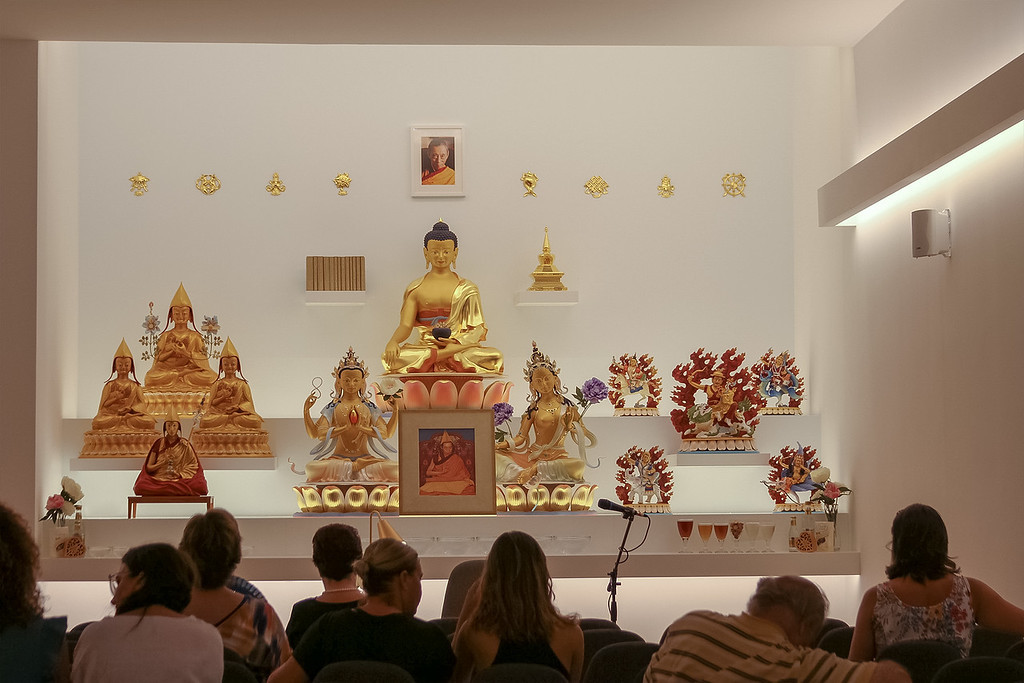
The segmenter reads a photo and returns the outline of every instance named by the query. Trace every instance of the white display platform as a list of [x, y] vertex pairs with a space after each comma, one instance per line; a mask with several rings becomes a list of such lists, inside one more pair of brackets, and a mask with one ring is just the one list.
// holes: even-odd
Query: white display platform
[[[860, 575], [860, 553], [855, 551], [804, 554], [787, 552], [789, 516], [785, 514], [708, 514], [700, 515], [652, 515], [646, 541], [618, 568], [621, 577], [755, 576], [787, 574], [818, 575]], [[557, 578], [588, 578], [605, 576], [612, 569], [627, 522], [617, 513], [585, 512], [581, 513], [504, 513], [493, 516], [442, 517], [385, 515], [385, 519], [421, 556], [425, 579], [446, 579], [454, 566], [464, 560], [485, 555], [496, 535], [515, 528], [534, 535], [544, 547], [552, 575]], [[314, 580], [318, 578], [310, 558], [312, 534], [322, 525], [339, 521], [357, 527], [365, 544], [369, 539], [370, 520], [367, 514], [323, 515], [268, 518], [239, 518], [244, 555], [238, 573], [254, 580]], [[42, 581], [78, 581], [103, 580], [118, 567], [119, 559], [129, 546], [162, 540], [176, 545], [189, 515], [200, 510], [180, 511], [171, 506], [165, 511], [139, 508], [139, 515], [180, 514], [176, 518], [87, 519], [84, 527], [90, 555], [82, 559], [42, 558]], [[683, 552], [674, 521], [685, 518], [697, 521], [725, 522], [732, 520], [777, 524], [770, 553], [713, 553]], [[644, 540], [648, 521], [638, 516], [632, 524], [625, 547], [632, 548]], [[844, 547], [856, 548], [846, 515], [840, 515], [840, 534]], [[696, 552], [701, 545], [695, 526], [689, 547]]]

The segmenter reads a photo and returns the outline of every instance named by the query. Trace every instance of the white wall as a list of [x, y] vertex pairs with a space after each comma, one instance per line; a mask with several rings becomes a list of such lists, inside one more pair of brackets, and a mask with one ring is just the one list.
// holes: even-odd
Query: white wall
[[[753, 361], [769, 348], [794, 349], [793, 224], [795, 211], [811, 215], [814, 179], [805, 174], [796, 200], [794, 140], [835, 134], [835, 119], [806, 114], [834, 82], [835, 49], [293, 46], [288, 45], [43, 44], [45, 101], [70, 105], [46, 107], [41, 149], [48, 171], [42, 183], [50, 210], [40, 233], [58, 267], [39, 302], [48, 327], [40, 342], [62, 361], [56, 404], [40, 418], [55, 430], [73, 431], [55, 462], [71, 463], [95, 407], [115, 349], [123, 335], [135, 353], [140, 379], [150, 363], [141, 362], [141, 322], [151, 300], [163, 322], [178, 281], [184, 281], [199, 319], [215, 313], [238, 349], [260, 413], [268, 419], [278, 460], [303, 459], [309, 445], [295, 421], [313, 376], [326, 377], [349, 344], [377, 371], [379, 354], [395, 326], [402, 289], [422, 271], [422, 236], [441, 215], [460, 236], [459, 272], [480, 285], [492, 343], [504, 351], [516, 408], [525, 408], [522, 370], [533, 339], [561, 365], [563, 382], [573, 387], [592, 375], [606, 378], [613, 354], [652, 352], [664, 381], [663, 415], [670, 411], [671, 369], [702, 345], [719, 353], [735, 345]], [[409, 125], [448, 123], [465, 125], [466, 198], [409, 197]], [[304, 304], [304, 267], [306, 254], [367, 255], [367, 305], [325, 309]], [[243, 490], [227, 472], [208, 475], [226, 504], [242, 514], [285, 514], [294, 509], [293, 475], [281, 469], [248, 474]], [[580, 292], [580, 304], [567, 308], [516, 308], [512, 293], [527, 289], [546, 226], [566, 285]], [[92, 515], [117, 516], [135, 474], [80, 472]], [[713, 504], [723, 510], [769, 507], [756, 471], [746, 471], [751, 496], [719, 496]], [[721, 177], [743, 172], [748, 184], [745, 198], [723, 197]], [[596, 200], [582, 191], [591, 175], [601, 175], [612, 185], [609, 195]], [[201, 173], [217, 173], [224, 189], [205, 197], [193, 185]], [[638, 433], [633, 442], [676, 450], [676, 436]], [[519, 176], [528, 169], [539, 175], [538, 198], [524, 198]], [[127, 178], [140, 171], [152, 179], [146, 196], [132, 196]], [[331, 180], [341, 170], [354, 177], [349, 196], [339, 198]], [[276, 171], [289, 189], [273, 198], [263, 188]], [[670, 175], [677, 195], [664, 200], [655, 191], [663, 175]], [[782, 432], [789, 440], [815, 441], [817, 434]], [[609, 482], [618, 453], [604, 453]], [[610, 415], [610, 406], [598, 405], [592, 416]]]
[[[818, 286], [799, 290], [797, 338], [810, 340], [814, 373], [810, 383], [814, 408], [822, 414], [822, 440], [829, 452], [851, 468], [852, 508], [860, 545], [864, 584], [879, 582], [889, 558], [885, 547], [893, 514], [908, 503], [925, 502], [942, 512], [950, 531], [951, 551], [966, 573], [983, 579], [1019, 605], [1024, 601], [1018, 570], [1024, 551], [1017, 526], [1022, 509], [1017, 490], [1024, 477], [1024, 462], [1019, 458], [1017, 380], [1024, 367], [1019, 351], [1024, 341], [1024, 312], [1019, 301], [1024, 282], [1019, 255], [1024, 247], [1020, 217], [1024, 208], [1024, 128], [1019, 125], [863, 215], [856, 228], [800, 228], [797, 233], [797, 272]], [[1024, 44], [1024, 3], [935, 3], [909, 0], [854, 49], [859, 125], [851, 136], [869, 144], [856, 154], [858, 158], [903, 131], [1016, 56]], [[911, 258], [910, 212], [921, 207], [953, 210], [953, 258]], [[948, 68], [951, 57], [960, 61], [956, 69]], [[938, 86], [948, 78], [953, 87]]]

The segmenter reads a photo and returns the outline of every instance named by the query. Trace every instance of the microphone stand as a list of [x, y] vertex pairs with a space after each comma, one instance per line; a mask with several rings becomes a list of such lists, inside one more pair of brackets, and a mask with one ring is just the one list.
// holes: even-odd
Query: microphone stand
[[618, 581], [618, 569], [623, 560], [623, 555], [625, 552], [625, 545], [635, 514], [623, 513], [622, 517], [627, 520], [627, 523], [623, 537], [613, 569], [608, 574], [610, 579], [607, 590], [610, 594], [609, 607], [610, 618], [613, 623], [617, 623], [617, 604], [616, 600], [617, 592], [617, 588], [620, 584]]

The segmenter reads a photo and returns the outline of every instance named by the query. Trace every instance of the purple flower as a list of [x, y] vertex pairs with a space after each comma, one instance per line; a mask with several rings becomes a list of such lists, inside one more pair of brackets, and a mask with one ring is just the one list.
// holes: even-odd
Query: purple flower
[[509, 420], [514, 415], [514, 409], [512, 405], [506, 402], [500, 402], [493, 404], [492, 408], [494, 415], [494, 425], [497, 426]]
[[608, 386], [598, 378], [594, 377], [583, 383], [582, 392], [583, 397], [588, 405], [600, 402], [608, 397]]

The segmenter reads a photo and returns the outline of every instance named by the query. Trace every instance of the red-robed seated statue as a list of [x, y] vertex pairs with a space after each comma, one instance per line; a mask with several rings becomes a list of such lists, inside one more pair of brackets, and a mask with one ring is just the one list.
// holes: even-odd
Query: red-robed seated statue
[[141, 496], [205, 496], [209, 492], [202, 466], [190, 442], [180, 436], [181, 424], [176, 414], [172, 413], [163, 425], [164, 436], [156, 440], [147, 455], [143, 466], [134, 485], [135, 494]]

